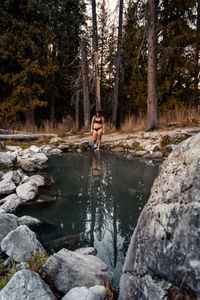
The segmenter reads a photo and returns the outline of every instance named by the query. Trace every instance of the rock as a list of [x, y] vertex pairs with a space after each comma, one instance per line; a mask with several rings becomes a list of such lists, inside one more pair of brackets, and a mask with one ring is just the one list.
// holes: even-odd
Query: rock
[[39, 153], [40, 152], [40, 148], [34, 145], [33, 145], [29, 147], [29, 150], [30, 154]]
[[108, 282], [112, 282], [113, 278], [113, 274], [109, 271], [107, 266], [98, 258], [92, 255], [84, 255], [65, 249], [63, 249], [56, 253], [52, 256], [43, 267], [43, 269], [53, 280], [57, 289], [65, 293], [74, 287], [79, 287], [84, 286], [88, 288], [95, 285], [100, 285], [104, 281]]
[[50, 146], [45, 145], [40, 147], [40, 151], [46, 154], [52, 149]]
[[63, 151], [57, 148], [55, 148], [51, 150], [47, 153], [51, 154], [55, 154], [55, 155], [63, 153], [61, 152]]
[[[128, 299], [127, 291], [135, 288], [134, 282], [146, 276], [150, 276], [157, 275], [168, 283], [173, 283], [180, 287], [181, 283], [184, 277], [184, 287], [193, 293], [194, 297], [200, 298], [200, 286], [199, 282], [200, 274], [200, 258], [199, 253], [200, 229], [200, 174], [199, 170], [200, 164], [200, 153], [199, 149], [200, 141], [200, 133], [178, 145], [161, 166], [159, 174], [155, 181], [151, 190], [151, 195], [140, 216], [138, 223], [131, 240], [124, 264], [120, 286], [126, 286], [120, 290], [120, 299]], [[142, 289], [140, 285], [141, 293], [151, 288], [153, 289], [155, 282], [149, 280], [147, 285], [144, 280]], [[123, 285], [125, 273], [133, 276], [132, 280]], [[135, 293], [139, 293], [139, 288], [136, 288]], [[133, 299], [139, 299], [134, 296]]]
[[147, 152], [144, 150], [139, 150], [141, 151], [136, 151], [134, 154], [134, 156], [141, 157], [143, 157]]
[[43, 164], [47, 162], [48, 160], [47, 156], [43, 153], [36, 153], [32, 155], [33, 160], [34, 159], [37, 159], [39, 163], [39, 164]]
[[0, 152], [0, 166], [7, 167], [12, 167], [14, 165], [14, 161], [13, 158], [10, 153], [2, 152]]
[[40, 186], [44, 186], [45, 184], [45, 180], [43, 176], [39, 175], [34, 175], [28, 178], [30, 179], [27, 181], [30, 181], [34, 183], [39, 187]]
[[39, 166], [35, 164], [28, 159], [21, 159], [20, 163], [20, 167], [21, 167], [23, 171], [28, 172], [33, 172], [38, 170], [39, 168]]
[[120, 146], [116, 147], [110, 148], [110, 151], [115, 152], [124, 152], [124, 148], [125, 147]]
[[158, 152], [147, 153], [143, 156], [146, 158], [159, 159], [161, 159], [163, 158], [163, 153], [161, 152], [156, 151]]
[[80, 144], [81, 147], [88, 147], [89, 146], [89, 142], [87, 141], [82, 141]]
[[21, 185], [17, 187], [16, 192], [18, 197], [24, 202], [26, 202], [32, 200], [36, 198], [38, 192], [38, 188], [36, 184], [34, 182], [28, 181], [28, 182]]
[[83, 287], [76, 287], [70, 290], [62, 299], [63, 300], [104, 300], [106, 295], [105, 288], [105, 287], [98, 285], [89, 288]]
[[97, 254], [97, 250], [93, 247], [86, 247], [84, 248], [80, 248], [74, 251], [77, 253], [83, 254], [86, 255], [96, 255]]
[[45, 252], [45, 250], [37, 239], [35, 233], [30, 230], [26, 225], [20, 225], [19, 227], [14, 230], [10, 231], [3, 239], [1, 242], [1, 248], [7, 255], [11, 257], [17, 262], [24, 262], [29, 258], [30, 258], [36, 254]]
[[64, 151], [68, 151], [70, 148], [69, 144], [62, 144], [58, 146], [58, 149]]
[[52, 143], [56, 143], [62, 140], [60, 139], [62, 138], [54, 137], [56, 138], [51, 138], [49, 142], [51, 144]]
[[3, 300], [37, 300], [55, 300], [56, 298], [51, 291], [49, 287], [45, 282], [41, 280], [40, 276], [36, 273], [29, 270], [23, 270], [16, 272], [14, 275], [7, 284], [0, 292], [0, 299]]
[[27, 175], [23, 173], [22, 169], [19, 169], [16, 171], [20, 177], [20, 184], [22, 184], [26, 182], [29, 178], [29, 176], [27, 176]]
[[6, 213], [4, 214], [0, 214], [0, 244], [2, 240], [2, 239], [11, 231], [16, 229], [18, 226], [17, 221], [17, 217], [15, 215], [11, 214], [6, 214]]
[[22, 151], [22, 148], [18, 146], [12, 146], [6, 145], [6, 149], [11, 151], [15, 151], [13, 152], [18, 151], [16, 152]]
[[41, 225], [39, 224], [43, 223], [39, 220], [30, 216], [21, 216], [23, 217], [19, 217], [18, 220], [18, 225], [25, 225], [29, 227]]
[[[144, 276], [139, 279], [135, 276], [129, 273], [126, 273], [122, 275], [120, 282], [120, 294], [119, 299], [124, 300], [130, 299], [149, 300], [163, 300], [168, 299], [167, 297], [168, 291], [172, 285], [164, 280], [157, 281], [152, 279], [151, 276], [147, 275]], [[138, 288], [138, 284], [139, 286], [141, 288]]]
[[4, 150], [5, 148], [5, 146], [3, 142], [1, 140], [0, 143], [0, 150]]
[[5, 210], [0, 207], [0, 214], [2, 214], [6, 213]]
[[5, 173], [2, 178], [8, 181], [11, 180], [16, 184], [14, 185], [19, 185], [20, 181], [20, 176], [17, 171], [10, 171], [6, 173]]
[[5, 180], [0, 181], [0, 195], [7, 195], [13, 193], [16, 189], [16, 187], [14, 183], [12, 182], [14, 181], [3, 179]]
[[11, 213], [15, 211], [18, 206], [22, 203], [21, 199], [14, 193], [15, 194], [12, 194], [4, 198], [5, 203], [1, 206], [1, 210], [2, 209], [7, 213]]

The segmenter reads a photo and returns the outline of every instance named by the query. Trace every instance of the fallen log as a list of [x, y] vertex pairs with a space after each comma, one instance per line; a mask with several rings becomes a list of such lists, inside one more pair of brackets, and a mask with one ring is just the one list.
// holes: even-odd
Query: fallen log
[[12, 140], [25, 141], [36, 140], [42, 137], [51, 137], [55, 135], [52, 134], [0, 134], [0, 140]]

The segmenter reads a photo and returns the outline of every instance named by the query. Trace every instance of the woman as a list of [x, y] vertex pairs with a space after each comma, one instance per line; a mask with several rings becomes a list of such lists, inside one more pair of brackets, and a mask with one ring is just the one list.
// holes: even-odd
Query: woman
[[[101, 114], [101, 111], [97, 109], [95, 117], [94, 115], [91, 122], [91, 132], [93, 135], [94, 148], [97, 148], [98, 151], [100, 149], [101, 141], [102, 134], [104, 133], [104, 118]], [[98, 144], [95, 143], [98, 142]]]

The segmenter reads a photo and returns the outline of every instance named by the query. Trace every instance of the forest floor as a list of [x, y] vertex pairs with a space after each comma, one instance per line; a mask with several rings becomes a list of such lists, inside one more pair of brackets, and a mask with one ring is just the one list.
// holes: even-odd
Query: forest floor
[[[105, 133], [102, 138], [102, 142], [113, 142], [122, 140], [126, 139], [135, 138], [147, 139], [150, 138], [154, 139], [161, 138], [164, 136], [173, 136], [177, 134], [185, 134], [189, 136], [194, 134], [200, 132], [200, 126], [193, 126], [195, 127], [189, 126], [191, 127], [170, 128], [161, 129], [155, 130], [151, 132], [146, 132], [141, 130], [128, 132], [126, 133], [122, 133], [119, 131], [112, 133]], [[80, 142], [85, 141], [92, 142], [92, 136], [90, 132], [89, 132], [82, 135], [69, 135], [67, 139], [72, 141], [75, 142]]]

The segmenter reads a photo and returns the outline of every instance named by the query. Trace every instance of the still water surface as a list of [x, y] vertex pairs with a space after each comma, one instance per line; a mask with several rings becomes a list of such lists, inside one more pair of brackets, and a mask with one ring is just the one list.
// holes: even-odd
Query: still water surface
[[[126, 252], [140, 213], [149, 196], [151, 187], [155, 178], [158, 173], [158, 163], [150, 161], [141, 161], [137, 159], [129, 158], [105, 152], [91, 152], [80, 154], [76, 153], [50, 157], [47, 171], [53, 179], [54, 184], [40, 189], [39, 201], [33, 204], [28, 204], [24, 206], [18, 211], [17, 215], [29, 215], [46, 220], [49, 223], [39, 228], [37, 232], [41, 241], [48, 251], [53, 253], [65, 247], [73, 251], [79, 247], [92, 246], [97, 249], [97, 256], [104, 261], [115, 274], [115, 283], [118, 284]], [[53, 200], [44, 202], [40, 200]]]

